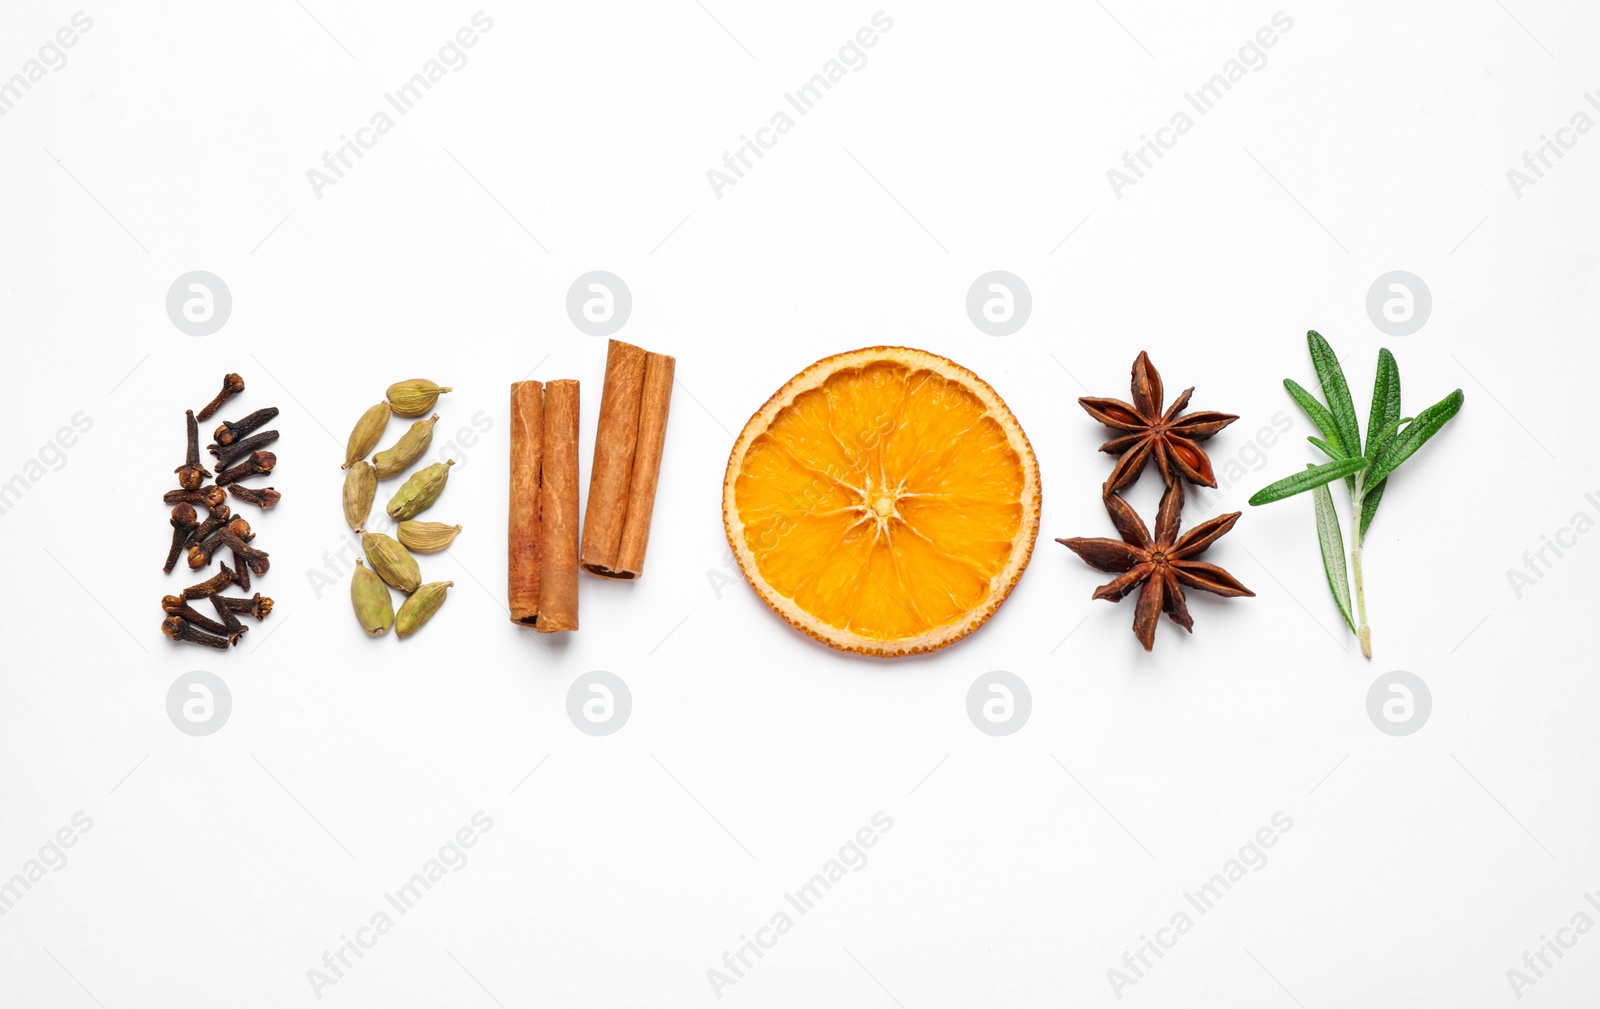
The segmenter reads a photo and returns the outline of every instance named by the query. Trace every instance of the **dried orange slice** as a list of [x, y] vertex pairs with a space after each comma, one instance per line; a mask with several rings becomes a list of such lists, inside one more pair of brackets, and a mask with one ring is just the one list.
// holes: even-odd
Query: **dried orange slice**
[[746, 424], [730, 454], [723, 490], [724, 523], [733, 556], [762, 599], [795, 628], [840, 650], [887, 656], [933, 651], [958, 640], [982, 625], [1008, 596], [1030, 559], [1038, 529], [1040, 502], [1038, 466], [1029, 441], [1006, 405], [986, 382], [948, 359], [913, 348], [874, 347], [824, 358], [784, 385]]

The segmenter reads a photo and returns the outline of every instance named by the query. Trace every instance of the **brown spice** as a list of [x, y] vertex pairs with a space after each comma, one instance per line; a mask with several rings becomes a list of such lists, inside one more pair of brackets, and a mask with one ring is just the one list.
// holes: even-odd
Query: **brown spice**
[[229, 484], [225, 491], [236, 499], [258, 506], [264, 510], [274, 507], [281, 499], [281, 494], [272, 487], [258, 489], [247, 487], [237, 484]]
[[222, 389], [213, 400], [204, 407], [195, 418], [200, 421], [208, 420], [230, 399], [245, 388], [244, 380], [236, 373], [230, 373], [224, 376]]
[[[222, 421], [209, 451], [217, 458], [215, 485], [204, 486], [211, 475], [199, 462], [198, 426], [245, 386], [240, 375], [229, 373], [218, 396], [200, 412], [186, 411], [186, 460], [177, 470], [179, 489], [164, 493], [164, 502], [175, 506], [172, 513], [173, 538], [165, 569], [169, 574], [186, 548], [191, 569], [204, 569], [221, 549], [231, 550], [235, 567], [222, 563], [217, 574], [163, 600], [163, 633], [174, 639], [223, 649], [237, 642], [244, 629], [237, 613], [249, 613], [259, 621], [271, 611], [273, 602], [258, 593], [250, 598], [228, 599], [217, 594], [235, 584], [248, 593], [252, 574], [264, 574], [269, 568], [268, 553], [250, 545], [256, 535], [246, 519], [232, 515], [226, 502], [229, 495], [267, 510], [277, 504], [282, 497], [273, 487], [254, 489], [236, 484], [249, 475], [271, 473], [277, 462], [274, 453], [260, 450], [278, 439], [276, 430], [251, 434], [279, 414], [276, 408], [261, 409], [234, 422]], [[188, 601], [207, 596], [221, 619], [216, 621], [193, 610]], [[197, 521], [196, 508], [203, 505], [211, 512], [204, 522]]]
[[218, 459], [213, 468], [219, 473], [227, 469], [243, 457], [276, 441], [281, 436], [276, 429], [260, 432], [226, 447], [215, 444], [208, 446], [208, 451]]
[[219, 504], [210, 510], [208, 518], [193, 530], [185, 541], [185, 547], [192, 547], [203, 542], [219, 529], [226, 525], [231, 519], [231, 509], [225, 504]]
[[272, 599], [257, 593], [252, 597], [231, 597], [216, 595], [211, 596], [214, 605], [219, 604], [236, 613], [247, 613], [259, 621], [265, 619], [271, 612], [274, 604]]
[[164, 634], [175, 641], [179, 641], [199, 644], [209, 647], [225, 650], [230, 646], [227, 638], [205, 633], [180, 616], [167, 616], [162, 623], [162, 630]]
[[223, 633], [227, 638], [230, 645], [237, 645], [238, 639], [248, 630], [233, 612], [224, 605], [220, 595], [212, 595], [210, 600], [224, 627]]
[[543, 459], [540, 484], [540, 540], [539, 617], [535, 628], [541, 632], [573, 631], [578, 629], [579, 514], [578, 510], [579, 384], [575, 379], [546, 382], [543, 425]]
[[279, 412], [278, 408], [264, 408], [248, 415], [235, 422], [224, 421], [214, 432], [214, 440], [218, 446], [228, 447], [277, 416]]
[[185, 543], [190, 535], [198, 527], [198, 517], [193, 505], [185, 502], [175, 505], [171, 513], [170, 522], [173, 528], [173, 538], [163, 571], [170, 574], [174, 568]]
[[529, 381], [514, 383], [511, 392], [512, 441], [510, 509], [508, 523], [508, 605], [512, 621], [546, 633], [578, 629], [578, 569], [579, 565], [578, 468], [579, 382], [572, 380], [557, 380], [547, 383]]
[[224, 635], [228, 632], [225, 624], [204, 615], [193, 609], [186, 600], [179, 596], [168, 595], [162, 598], [162, 607], [164, 614], [181, 617], [199, 629], [215, 634]]
[[1115, 493], [1134, 482], [1152, 457], [1167, 484], [1174, 483], [1180, 476], [1198, 485], [1217, 486], [1210, 460], [1198, 442], [1209, 438], [1239, 418], [1234, 415], [1206, 411], [1180, 417], [1194, 391], [1192, 386], [1184, 391], [1164, 413], [1162, 409], [1164, 393], [1160, 374], [1142, 350], [1133, 364], [1131, 379], [1132, 404], [1113, 398], [1080, 397], [1079, 403], [1093, 418], [1122, 434], [1100, 446], [1100, 451], [1121, 456], [1102, 489], [1105, 494]]
[[1184, 585], [1226, 597], [1255, 595], [1222, 568], [1194, 559], [1233, 527], [1240, 515], [1239, 511], [1215, 517], [1178, 536], [1184, 494], [1181, 483], [1175, 481], [1168, 486], [1160, 502], [1154, 537], [1122, 497], [1114, 492], [1104, 497], [1105, 508], [1122, 539], [1096, 538], [1057, 539], [1098, 570], [1118, 573], [1118, 577], [1096, 589], [1091, 598], [1118, 601], [1142, 586], [1132, 629], [1146, 651], [1151, 650], [1160, 614], [1165, 611], [1173, 621], [1193, 633], [1183, 589]]
[[209, 486], [192, 490], [186, 489], [172, 490], [164, 493], [163, 501], [167, 504], [187, 503], [193, 505], [203, 505], [214, 508], [222, 504], [226, 499], [226, 492], [221, 488]]
[[226, 486], [256, 474], [271, 474], [276, 464], [276, 455], [269, 451], [258, 451], [252, 453], [237, 465], [223, 471], [216, 476], [215, 483], [219, 486]]
[[543, 382], [523, 381], [511, 385], [510, 415], [511, 433], [508, 527], [508, 602], [511, 621], [535, 627], [537, 622], [540, 586], [540, 536], [539, 507], [544, 415]]
[[660, 469], [676, 360], [614, 339], [610, 344], [583, 531], [582, 564], [585, 571], [604, 577], [631, 579], [641, 575]]
[[188, 600], [210, 596], [225, 590], [237, 581], [237, 574], [225, 563], [219, 563], [219, 573], [204, 581], [190, 586], [180, 593], [181, 598]]
[[197, 419], [193, 411], [186, 411], [186, 423], [187, 445], [185, 462], [173, 471], [178, 475], [179, 484], [184, 490], [195, 491], [199, 489], [209, 474], [200, 463], [199, 456]]

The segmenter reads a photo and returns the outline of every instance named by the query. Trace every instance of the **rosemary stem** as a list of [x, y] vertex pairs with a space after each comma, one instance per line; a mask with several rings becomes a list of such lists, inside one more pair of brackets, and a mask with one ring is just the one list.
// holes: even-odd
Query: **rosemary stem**
[[1352, 493], [1352, 533], [1353, 545], [1351, 553], [1356, 597], [1358, 605], [1359, 619], [1358, 635], [1364, 657], [1370, 660], [1372, 656], [1370, 635], [1365, 604], [1361, 560], [1361, 549], [1362, 541], [1361, 520], [1364, 504], [1363, 474], [1356, 476], [1355, 488]]

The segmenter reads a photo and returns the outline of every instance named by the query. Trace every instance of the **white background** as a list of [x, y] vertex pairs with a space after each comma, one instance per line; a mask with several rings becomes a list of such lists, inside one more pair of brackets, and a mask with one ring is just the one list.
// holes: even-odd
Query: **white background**
[[[318, 1004], [308, 974], [481, 809], [493, 829], [319, 1001], [339, 1006], [1115, 1005], [1109, 971], [1280, 810], [1294, 828], [1120, 1000], [1148, 1006], [1510, 1005], [1508, 971], [1598, 889], [1594, 661], [1575, 633], [1591, 621], [1600, 537], [1586, 534], [1518, 599], [1506, 572], [1600, 501], [1588, 401], [1596, 363], [1596, 133], [1518, 197], [1505, 172], [1588, 104], [1600, 14], [1580, 2], [1353, 3], [1284, 8], [1294, 26], [1144, 179], [1116, 196], [1105, 174], [1273, 18], [1274, 4], [922, 4], [886, 9], [894, 28], [741, 182], [715, 196], [705, 174], [871, 20], [875, 7], [829, 2], [782, 9], [728, 1], [487, 7], [493, 30], [338, 183], [316, 195], [305, 174], [473, 18], [472, 4], [132, 4], [85, 10], [94, 27], [0, 119], [0, 326], [5, 352], [0, 481], [53, 462], [0, 519], [0, 878], [19, 871], [80, 810], [94, 825], [0, 920], [0, 1005], [76, 1007]], [[1038, 450], [1045, 502], [1035, 558], [1008, 604], [977, 634], [937, 655], [884, 664], [829, 652], [778, 621], [732, 569], [720, 525], [719, 483], [734, 433], [771, 391], [817, 357], [878, 342], [917, 345], [971, 366], [1006, 398]], [[558, 643], [512, 627], [503, 609], [508, 384], [525, 376], [581, 380], [586, 481], [606, 345], [567, 319], [566, 289], [593, 268], [624, 277], [635, 303], [620, 337], [678, 357], [678, 379], [646, 573], [636, 585], [583, 580], [580, 631]], [[1164, 622], [1148, 655], [1131, 636], [1132, 606], [1089, 601], [1101, 579], [1052, 539], [1112, 533], [1096, 495], [1110, 464], [1077, 395], [1126, 396], [1128, 365], [1141, 348], [1198, 408], [1242, 415], [1208, 447], [1242, 520], [1209, 554], [1258, 593], [1239, 601], [1192, 595], [1195, 635]], [[364, 639], [348, 611], [338, 465], [349, 426], [391, 381], [418, 374], [450, 384], [435, 449], [484, 417], [432, 516], [465, 524], [456, 546], [421, 567], [457, 584], [436, 621], [411, 641]], [[256, 522], [278, 611], [226, 656], [165, 641], [157, 601], [189, 580], [158, 573], [170, 533], [160, 498], [182, 456], [182, 410], [202, 404], [231, 369], [250, 387], [222, 416], [278, 405], [281, 507]], [[1249, 493], [1315, 459], [1281, 378], [1312, 384], [1305, 329], [1321, 330], [1345, 358], [1363, 424], [1378, 347], [1397, 354], [1409, 413], [1461, 386], [1464, 412], [1394, 479], [1366, 546], [1374, 660], [1341, 628], [1317, 559], [1309, 498], [1249, 510]], [[894, 828], [720, 1000], [706, 975], [879, 810]], [[163, 309], [173, 279], [198, 268], [223, 277], [235, 300], [227, 325], [205, 339], [180, 334]], [[965, 315], [967, 286], [994, 268], [1027, 281], [1034, 314], [1015, 336], [985, 337]], [[1415, 736], [1386, 736], [1365, 713], [1373, 678], [1403, 668], [1430, 684], [1434, 714]], [[1366, 314], [1367, 287], [1395, 268], [1425, 279], [1435, 308], [1417, 334], [1384, 338]], [[234, 710], [220, 732], [195, 739], [167, 719], [168, 686], [195, 668], [226, 679]], [[996, 668], [1027, 681], [1033, 714], [1014, 736], [982, 735], [965, 714], [968, 686]], [[569, 685], [596, 668], [626, 680], [634, 710], [615, 736], [583, 735], [565, 713]], [[0, 78], [19, 71], [77, 8], [33, 1], [0, 10]], [[1523, 996], [1529, 1005], [1580, 1006], [1600, 981], [1600, 937], [1587, 935]], [[45, 447], [79, 410], [93, 425], [63, 456]], [[1292, 430], [1261, 453], [1249, 446], [1280, 411]], [[1148, 473], [1132, 500], [1150, 515], [1157, 481]]]

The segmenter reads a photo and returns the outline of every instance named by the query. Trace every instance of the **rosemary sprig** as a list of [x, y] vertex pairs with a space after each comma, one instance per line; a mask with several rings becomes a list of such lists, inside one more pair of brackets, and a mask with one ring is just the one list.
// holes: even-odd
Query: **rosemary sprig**
[[[1283, 385], [1323, 435], [1307, 439], [1331, 459], [1266, 486], [1249, 499], [1253, 507], [1313, 490], [1318, 539], [1330, 591], [1350, 631], [1359, 638], [1364, 656], [1371, 659], [1371, 645], [1362, 578], [1361, 545], [1385, 491], [1388, 477], [1459, 412], [1465, 397], [1459, 388], [1412, 418], [1401, 416], [1400, 380], [1396, 361], [1388, 349], [1380, 349], [1364, 448], [1345, 375], [1331, 347], [1316, 331], [1306, 334], [1312, 359], [1327, 405], [1288, 378]], [[1327, 485], [1343, 477], [1348, 489], [1351, 511], [1350, 570], [1346, 567], [1338, 517]]]

